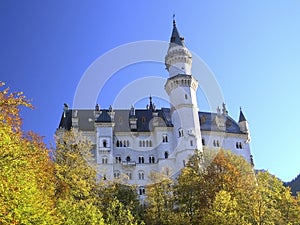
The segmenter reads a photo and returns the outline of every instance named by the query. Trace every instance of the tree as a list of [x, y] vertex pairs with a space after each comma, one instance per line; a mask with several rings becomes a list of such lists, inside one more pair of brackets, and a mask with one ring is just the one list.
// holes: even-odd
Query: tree
[[244, 217], [242, 217], [238, 211], [238, 203], [236, 199], [232, 197], [230, 193], [224, 190], [222, 190], [217, 193], [213, 202], [204, 219], [204, 223], [202, 224], [211, 225], [219, 224], [226, 225], [251, 225], [250, 223], [245, 221]]
[[151, 184], [146, 187], [146, 193], [147, 197], [146, 202], [146, 224], [153, 225], [163, 225], [172, 224], [172, 214], [174, 207], [174, 202], [172, 186], [172, 180], [164, 175], [153, 171], [150, 175]]
[[[24, 134], [21, 129], [21, 119], [19, 115], [20, 106], [32, 107], [25, 97], [22, 93], [9, 93], [9, 89], [0, 90], [0, 183], [0, 224], [59, 224], [58, 218], [54, 206], [54, 200], [53, 165], [48, 155], [48, 152], [40, 137], [32, 133]], [[5, 86], [1, 82], [0, 87]]]
[[[137, 222], [129, 209], [126, 209], [122, 203], [116, 198], [113, 198], [108, 208], [107, 209], [107, 216], [106, 220], [107, 224], [114, 225], [120, 225], [118, 224], [127, 225], [136, 225], [138, 224]], [[142, 223], [138, 223], [140, 224], [144, 224]]]
[[62, 218], [63, 224], [103, 224], [102, 213], [97, 205], [99, 201], [97, 194], [96, 171], [93, 166], [93, 161], [91, 155], [91, 143], [86, 139], [80, 135], [80, 133], [74, 130], [60, 132], [57, 140], [56, 149], [53, 154], [55, 159], [55, 174], [57, 181], [57, 185], [56, 192], [58, 197], [56, 206]]

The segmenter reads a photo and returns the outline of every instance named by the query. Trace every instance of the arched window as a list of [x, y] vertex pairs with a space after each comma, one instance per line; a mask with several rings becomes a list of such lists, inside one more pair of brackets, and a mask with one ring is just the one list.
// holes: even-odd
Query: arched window
[[130, 181], [132, 178], [132, 173], [130, 172], [126, 172], [126, 175]]
[[202, 145], [205, 146], [205, 140], [206, 139], [202, 138]]
[[103, 139], [102, 144], [104, 148], [107, 148], [107, 142], [108, 141], [104, 140]]
[[102, 159], [102, 164], [107, 164], [108, 162], [108, 158], [105, 156], [103, 156]]
[[138, 178], [139, 176], [139, 180], [144, 180], [145, 174], [144, 176], [144, 171], [139, 171]]
[[126, 147], [127, 145], [126, 146], [126, 141], [124, 139], [123, 143], [123, 146]]
[[242, 149], [243, 147], [242, 148], [242, 144], [243, 143], [239, 142], [239, 148]]
[[168, 142], [168, 136], [167, 135], [163, 135], [163, 141], [164, 143]]
[[117, 140], [116, 145], [116, 147], [119, 147], [119, 140]]
[[121, 163], [121, 156], [116, 156], [115, 159], [116, 163]]
[[237, 141], [236, 143], [236, 147], [238, 150], [239, 146], [239, 143]]
[[186, 93], [185, 95], [185, 99], [188, 99], [188, 95]]
[[142, 147], [142, 141], [140, 139], [139, 144], [139, 146]]
[[127, 140], [127, 147], [129, 147], [129, 140]]
[[155, 163], [155, 157], [154, 156], [150, 156], [149, 159], [149, 163]]
[[114, 170], [114, 178], [119, 178], [120, 176], [120, 171], [116, 170], [115, 172]]
[[143, 147], [145, 147], [145, 141], [143, 139]]
[[130, 162], [131, 159], [130, 156], [127, 156], [126, 159], [127, 162]]
[[190, 140], [190, 145], [193, 146], [193, 140]]
[[146, 140], [146, 147], [149, 147], [149, 142], [150, 141]]
[[185, 168], [186, 164], [185, 160], [183, 160], [183, 161], [183, 165]]
[[149, 143], [149, 147], [152, 147], [152, 141], [150, 139]]
[[144, 157], [142, 156], [139, 157], [139, 162], [140, 164], [144, 163]]
[[216, 147], [216, 140], [213, 140], [213, 146]]
[[166, 151], [164, 154], [165, 159], [168, 159], [169, 155], [170, 154]]

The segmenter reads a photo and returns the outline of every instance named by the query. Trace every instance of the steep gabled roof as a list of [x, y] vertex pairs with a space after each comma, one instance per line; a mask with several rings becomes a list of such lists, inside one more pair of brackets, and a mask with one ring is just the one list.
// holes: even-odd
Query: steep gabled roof
[[173, 27], [172, 34], [170, 40], [170, 45], [172, 44], [181, 45], [179, 46], [184, 46], [184, 39], [185, 38], [181, 37], [180, 36], [178, 29], [177, 29], [175, 20], [173, 20]]

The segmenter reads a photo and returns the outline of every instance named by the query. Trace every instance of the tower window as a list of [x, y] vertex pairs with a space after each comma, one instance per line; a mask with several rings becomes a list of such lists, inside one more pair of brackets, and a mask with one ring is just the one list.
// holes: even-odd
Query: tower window
[[127, 156], [126, 159], [127, 162], [130, 162], [131, 160], [130, 156]]
[[186, 93], [185, 95], [185, 99], [188, 99], [188, 95]]
[[169, 142], [168, 141], [168, 136], [167, 135], [163, 135], [163, 143]]
[[107, 141], [105, 140], [104, 139], [102, 143], [104, 148], [107, 148]]
[[108, 164], [108, 158], [106, 157], [102, 157], [102, 164]]
[[206, 139], [202, 138], [202, 145], [205, 146], [205, 140]]
[[164, 154], [166, 160], [167, 158], [168, 160], [169, 155], [170, 154], [166, 151]]
[[183, 137], [183, 130], [181, 129], [179, 129], [178, 133], [179, 131], [179, 137]]
[[190, 140], [190, 145], [193, 146], [193, 140]]

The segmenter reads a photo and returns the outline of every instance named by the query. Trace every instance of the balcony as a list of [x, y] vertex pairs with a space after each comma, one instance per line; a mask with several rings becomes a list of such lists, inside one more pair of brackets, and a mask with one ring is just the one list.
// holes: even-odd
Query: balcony
[[134, 161], [122, 161], [122, 166], [125, 167], [131, 167], [136, 166], [136, 162]]

